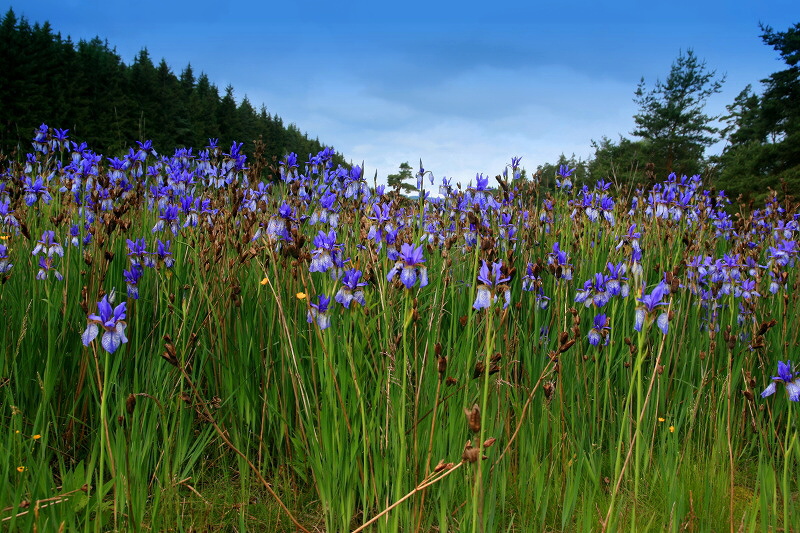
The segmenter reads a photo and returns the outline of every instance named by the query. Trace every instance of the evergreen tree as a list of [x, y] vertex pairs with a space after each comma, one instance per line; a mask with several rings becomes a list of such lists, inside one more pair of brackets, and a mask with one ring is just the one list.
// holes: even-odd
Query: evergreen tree
[[772, 74], [762, 82], [765, 90], [761, 96], [756, 95], [748, 85], [728, 108], [726, 133], [729, 144], [719, 159], [720, 167], [719, 186], [726, 189], [731, 195], [758, 196], [765, 194], [768, 187], [779, 188], [783, 180], [791, 191], [800, 190], [800, 22], [783, 32], [776, 32], [769, 26], [761, 26], [761, 38], [764, 43], [774, 48], [787, 65], [786, 69]]
[[[95, 151], [111, 156], [119, 155], [138, 140], [152, 140], [157, 150], [167, 151], [180, 146], [206, 147], [210, 138], [217, 138], [224, 148], [234, 141], [245, 142], [245, 150], [254, 148], [252, 140], [264, 138], [263, 156], [268, 162], [291, 151], [302, 157], [316, 153], [324, 147], [317, 139], [313, 140], [293, 124], [286, 128], [279, 116], [268, 114], [264, 106], [258, 114], [246, 96], [237, 106], [232, 85], [227, 87], [222, 99], [216, 86], [202, 73], [197, 79], [190, 64], [176, 77], [164, 59], [155, 66], [146, 47], [138, 53], [129, 67], [124, 64], [114, 48], [99, 38], [75, 43], [56, 34], [48, 23], [31, 25], [10, 10], [0, 20], [0, 150], [7, 153], [18, 148], [22, 154], [29, 149], [34, 130], [44, 123], [54, 128], [69, 129], [69, 138], [77, 142], [84, 141]], [[335, 156], [335, 164], [344, 164], [343, 157]]]
[[620, 136], [619, 142], [615, 142], [605, 136], [599, 141], [592, 141], [592, 146], [595, 151], [594, 156], [588, 163], [588, 170], [591, 180], [596, 181], [601, 179], [613, 182], [618, 185], [636, 186], [648, 182], [651, 177], [647, 172], [648, 155], [650, 154], [650, 148], [646, 141], [633, 141], [627, 138]]
[[705, 62], [698, 60], [693, 51], [689, 49], [686, 54], [681, 53], [672, 65], [670, 73], [665, 81], [657, 80], [654, 87], [648, 90], [642, 77], [635, 93], [634, 101], [639, 107], [639, 112], [633, 117], [637, 127], [631, 134], [648, 142], [650, 151], [649, 158], [654, 165], [657, 174], [674, 172], [687, 175], [699, 173], [703, 164], [704, 149], [717, 141], [719, 130], [711, 124], [718, 118], [706, 115], [703, 110], [707, 99], [720, 91], [725, 78], [717, 79], [716, 71], [707, 71]]
[[409, 194], [417, 191], [416, 186], [406, 182], [414, 179], [412, 166], [407, 162], [402, 162], [399, 167], [399, 172], [395, 174], [391, 174], [387, 176], [387, 182], [389, 187], [403, 194]]

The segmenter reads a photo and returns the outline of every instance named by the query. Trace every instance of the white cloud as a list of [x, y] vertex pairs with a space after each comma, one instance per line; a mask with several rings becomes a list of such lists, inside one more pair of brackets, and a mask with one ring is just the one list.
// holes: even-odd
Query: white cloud
[[421, 157], [426, 169], [431, 170], [437, 178], [451, 177], [465, 184], [481, 173], [493, 176], [501, 172], [513, 157], [523, 157], [523, 165], [531, 171], [544, 162], [554, 162], [561, 153], [587, 158], [591, 155], [590, 141], [605, 135], [616, 138], [617, 133], [627, 134], [632, 125], [633, 104], [631, 98], [634, 86], [607, 79], [597, 79], [565, 67], [520, 68], [516, 69], [478, 66], [442, 80], [438, 84], [422, 85], [406, 92], [393, 90], [390, 84], [361, 79], [354, 74], [320, 73], [298, 92], [250, 94], [250, 98], [274, 102], [273, 108], [287, 121], [295, 122], [325, 142], [330, 142], [354, 164], [364, 162], [368, 179], [377, 171], [379, 182], [406, 160], [416, 168]]

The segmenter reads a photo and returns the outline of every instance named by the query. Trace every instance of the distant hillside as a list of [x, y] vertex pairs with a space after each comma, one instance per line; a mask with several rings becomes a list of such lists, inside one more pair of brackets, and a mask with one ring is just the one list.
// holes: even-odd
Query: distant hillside
[[315, 154], [326, 147], [317, 139], [311, 139], [293, 124], [285, 125], [279, 116], [268, 113], [264, 105], [256, 110], [245, 95], [237, 105], [233, 87], [229, 86], [221, 93], [205, 74], [196, 75], [189, 64], [177, 77], [163, 59], [155, 66], [146, 48], [142, 49], [130, 65], [125, 65], [112, 46], [98, 37], [77, 43], [54, 32], [49, 23], [31, 25], [24, 17], [19, 18], [10, 9], [0, 21], [0, 149], [7, 154], [19, 147], [21, 151], [27, 150], [34, 131], [42, 123], [69, 131], [70, 139], [86, 142], [95, 151], [110, 155], [120, 153], [139, 140], [152, 140], [156, 150], [170, 152], [177, 147], [205, 147], [209, 138], [218, 138], [222, 147], [234, 141], [245, 142], [244, 151], [253, 154], [254, 140], [263, 139], [263, 155], [267, 161], [293, 151], [303, 160], [309, 154]]

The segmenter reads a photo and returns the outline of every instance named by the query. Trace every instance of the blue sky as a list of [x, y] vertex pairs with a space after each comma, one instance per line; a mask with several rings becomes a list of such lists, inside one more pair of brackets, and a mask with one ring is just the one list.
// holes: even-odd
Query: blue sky
[[409, 0], [401, 2], [225, 1], [0, 0], [3, 14], [10, 7], [31, 22], [50, 21], [54, 30], [77, 41], [98, 36], [109, 41], [127, 64], [145, 46], [157, 63], [163, 56], [177, 75], [190, 62], [196, 74], [204, 71], [221, 90], [230, 83], [238, 100], [246, 95], [257, 108], [263, 103], [269, 111], [334, 147], [354, 163], [364, 162], [368, 178], [378, 172], [379, 181], [405, 160], [416, 166], [420, 160], [439, 178], [446, 176], [466, 184], [478, 173], [498, 174], [514, 155], [530, 170], [561, 155], [592, 156], [591, 140], [630, 134], [637, 109], [631, 98], [641, 77], [650, 85], [665, 77], [677, 54], [690, 48], [712, 69], [727, 76], [723, 91], [709, 102], [707, 112], [718, 115], [748, 83], [760, 90], [759, 80], [784, 67], [775, 52], [760, 41], [759, 21], [781, 32], [800, 20], [797, 1], [672, 1], [668, 2], [534, 1], [445, 2]]

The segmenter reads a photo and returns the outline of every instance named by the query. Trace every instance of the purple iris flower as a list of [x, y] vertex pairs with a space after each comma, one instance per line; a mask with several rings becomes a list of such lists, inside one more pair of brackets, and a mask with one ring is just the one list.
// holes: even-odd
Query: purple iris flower
[[788, 359], [785, 363], [779, 360], [778, 365], [778, 376], [773, 376], [770, 384], [761, 394], [762, 399], [773, 394], [776, 392], [777, 384], [779, 382], [783, 383], [790, 400], [796, 402], [800, 401], [800, 372], [792, 372], [792, 362]]
[[6, 199], [5, 201], [0, 201], [0, 225], [4, 225], [12, 227], [19, 227], [19, 223], [15, 216], [13, 215], [14, 211], [10, 207], [10, 200]]
[[307, 315], [307, 323], [316, 323], [321, 330], [330, 327], [330, 319], [327, 313], [330, 305], [330, 298], [323, 294], [318, 295], [318, 304], [311, 303]]
[[46, 280], [51, 270], [54, 274], [54, 275], [58, 281], [62, 281], [63, 277], [61, 273], [57, 270], [55, 266], [55, 262], [54, 258], [50, 257], [40, 256], [38, 263], [40, 268], [36, 276], [36, 280]]
[[334, 266], [334, 258], [333, 256], [340, 253], [341, 244], [336, 243], [337, 235], [335, 230], [331, 230], [327, 234], [321, 230], [313, 241], [316, 247], [312, 252], [312, 260], [309, 269], [310, 272], [325, 272]]
[[334, 297], [334, 299], [348, 309], [353, 301], [363, 306], [365, 305], [364, 293], [361, 287], [366, 286], [367, 282], [361, 282], [362, 272], [356, 269], [351, 269], [344, 272], [342, 279], [342, 286]]
[[285, 181], [291, 181], [292, 178], [298, 178], [298, 172], [297, 155], [293, 152], [286, 155], [283, 160], [280, 161], [279, 166], [280, 177]]
[[123, 277], [126, 283], [127, 291], [128, 296], [133, 299], [139, 299], [138, 283], [143, 274], [143, 267], [138, 263], [136, 264], [132, 264], [130, 270], [123, 270]]
[[144, 238], [141, 238], [134, 241], [127, 239], [127, 243], [129, 251], [128, 255], [132, 266], [137, 266], [142, 265], [151, 268], [155, 266], [154, 260], [150, 257], [150, 253], [146, 251], [146, 243]]
[[[635, 330], [641, 332], [643, 326], [646, 318], [651, 319], [660, 306], [668, 305], [663, 299], [669, 294], [669, 286], [662, 281], [652, 290], [650, 294], [644, 294], [639, 300], [642, 304], [635, 310]], [[668, 332], [669, 322], [668, 313], [665, 311], [660, 313], [656, 319], [656, 323], [665, 336]]]
[[0, 244], [0, 274], [8, 274], [13, 266], [8, 255], [8, 248], [4, 245]]
[[61, 129], [55, 128], [53, 132], [53, 137], [51, 140], [51, 146], [54, 150], [58, 150], [67, 149], [69, 146], [68, 135], [69, 129]]
[[104, 330], [101, 342], [102, 347], [110, 354], [114, 353], [122, 343], [127, 343], [127, 339], [124, 332], [126, 325], [126, 301], [113, 308], [109, 301], [106, 294], [98, 304], [99, 315], [92, 314], [88, 315], [88, 324], [86, 329], [82, 335], [82, 339], [84, 346], [88, 346], [98, 335], [100, 326]]
[[573, 185], [571, 178], [572, 173], [577, 169], [571, 169], [566, 165], [560, 165], [560, 166], [557, 172], [556, 184], [556, 188], [567, 190], [571, 189]]
[[46, 154], [49, 152], [49, 148], [48, 137], [49, 129], [46, 124], [41, 124], [35, 135], [33, 140], [34, 150]]
[[491, 272], [486, 261], [484, 259], [477, 278], [479, 282], [477, 288], [476, 299], [472, 307], [477, 310], [488, 308], [498, 300], [498, 293], [502, 293], [504, 302], [503, 307], [506, 308], [510, 302], [510, 292], [509, 287], [505, 284], [511, 279], [502, 273], [502, 263], [498, 262], [492, 263]]
[[48, 258], [53, 256], [54, 254], [63, 257], [64, 253], [62, 245], [55, 241], [55, 232], [52, 230], [47, 230], [43, 232], [41, 239], [37, 243], [31, 254], [33, 255], [37, 255], [41, 253], [46, 254]]
[[71, 245], [76, 247], [80, 246], [80, 227], [76, 224], [71, 224], [69, 232], [70, 234], [70, 241]]
[[608, 343], [608, 333], [610, 330], [610, 321], [606, 314], [599, 314], [594, 317], [593, 325], [595, 326], [589, 331], [587, 336], [591, 345], [595, 346], [599, 345], [601, 341], [604, 341], [604, 345]]
[[627, 282], [628, 278], [624, 276], [627, 270], [627, 266], [621, 261], [618, 265], [607, 261], [607, 267], [609, 274], [606, 278], [606, 286], [611, 296], [615, 296], [619, 295], [623, 298], [627, 297], [629, 293], [629, 287]]
[[422, 263], [426, 262], [423, 256], [423, 246], [416, 247], [405, 242], [401, 247], [396, 263], [387, 276], [387, 281], [391, 281], [398, 274], [401, 282], [409, 289], [416, 283], [418, 278], [420, 282], [420, 287], [425, 287], [428, 283], [427, 269]]
[[160, 262], [163, 262], [164, 266], [169, 269], [173, 267], [175, 261], [169, 249], [171, 244], [171, 240], [167, 240], [165, 244], [159, 239], [157, 239], [157, 249], [156, 254]]
[[290, 222], [297, 220], [292, 207], [284, 201], [279, 208], [277, 216], [272, 216], [269, 221], [266, 230], [266, 236], [269, 241], [277, 241], [278, 239], [288, 241], [292, 240], [291, 234], [289, 230]]
[[178, 219], [179, 207], [176, 205], [167, 205], [159, 210], [159, 220], [151, 231], [154, 233], [162, 231], [167, 227], [169, 227], [173, 234], [177, 235], [179, 228]]
[[49, 204], [52, 199], [52, 197], [48, 190], [46, 184], [44, 184], [42, 176], [37, 176], [35, 180], [32, 181], [30, 177], [26, 176], [24, 180], [25, 201], [27, 206], [33, 206], [40, 198], [45, 204]]
[[525, 276], [523, 277], [522, 284], [522, 291], [535, 291], [535, 299], [538, 305], [542, 309], [546, 309], [549, 304], [550, 298], [546, 296], [542, 287], [542, 280], [539, 274], [539, 266], [533, 263], [528, 263]]
[[548, 254], [548, 263], [553, 269], [556, 277], [561, 279], [568, 280], [572, 280], [572, 265], [568, 263], [568, 256], [566, 252], [561, 250], [560, 247], [559, 242], [555, 242], [552, 248], [552, 252]]
[[769, 257], [778, 265], [782, 267], [793, 266], [794, 262], [794, 257], [798, 252], [797, 246], [795, 241], [787, 240], [783, 240], [775, 247], [769, 246]]

